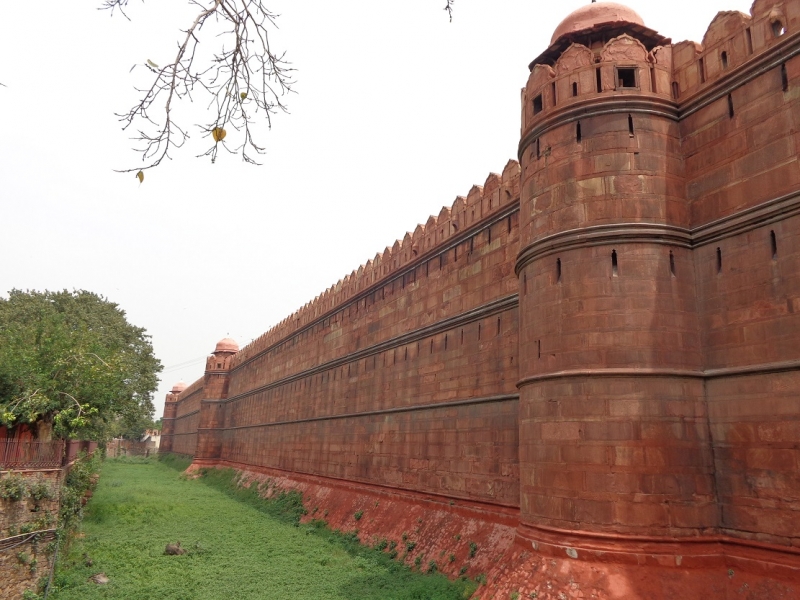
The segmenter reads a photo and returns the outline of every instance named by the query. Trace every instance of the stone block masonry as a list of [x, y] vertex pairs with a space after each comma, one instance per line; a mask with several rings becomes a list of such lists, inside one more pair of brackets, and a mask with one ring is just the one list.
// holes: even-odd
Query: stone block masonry
[[370, 536], [412, 528], [409, 506], [427, 506], [444, 531], [486, 523], [481, 544], [499, 557], [497, 564], [467, 564], [467, 571], [490, 570], [483, 596], [585, 594], [608, 598], [728, 598], [745, 589], [752, 598], [800, 597], [800, 165], [797, 148], [800, 125], [800, 0], [756, 0], [750, 14], [720, 12], [701, 43], [672, 41], [649, 28], [633, 10], [609, 2], [591, 3], [562, 21], [548, 48], [532, 62], [523, 98], [519, 159], [495, 174], [243, 349], [224, 339], [208, 359], [204, 378], [167, 396], [161, 451], [192, 455], [196, 466], [227, 465], [307, 491], [320, 510], [328, 501], [332, 526], [350, 527], [348, 510], [381, 493], [401, 507], [392, 525], [383, 514], [371, 527]]

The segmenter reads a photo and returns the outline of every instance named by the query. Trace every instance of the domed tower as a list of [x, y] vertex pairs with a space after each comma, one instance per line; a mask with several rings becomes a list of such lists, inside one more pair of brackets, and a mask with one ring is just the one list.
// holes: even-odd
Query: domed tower
[[608, 533], [621, 540], [673, 539], [696, 534], [717, 524], [712, 462], [705, 411], [694, 275], [676, 104], [672, 97], [671, 42], [647, 27], [635, 11], [615, 3], [598, 1], [573, 12], [557, 27], [548, 49], [531, 63], [529, 80], [522, 93], [520, 247], [516, 268], [520, 284], [520, 446], [522, 535], [540, 543], [562, 543], [567, 535], [586, 548]]
[[201, 401], [197, 443], [193, 466], [213, 465], [220, 456], [222, 443], [222, 428], [224, 424], [225, 409], [224, 404], [228, 395], [231, 363], [233, 357], [239, 350], [238, 344], [232, 339], [226, 337], [218, 342], [213, 353], [208, 356], [204, 377], [203, 396]]
[[159, 452], [164, 453], [172, 453], [175, 429], [175, 421], [177, 409], [177, 401], [179, 396], [187, 387], [184, 381], [180, 381], [173, 386], [170, 392], [166, 395], [164, 411], [162, 419], [162, 426], [161, 439], [159, 445]]

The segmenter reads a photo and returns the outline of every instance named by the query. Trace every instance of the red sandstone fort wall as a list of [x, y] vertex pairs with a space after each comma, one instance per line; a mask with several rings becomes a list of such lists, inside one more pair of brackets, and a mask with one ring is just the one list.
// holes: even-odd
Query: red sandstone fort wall
[[520, 159], [435, 216], [242, 350], [227, 349], [210, 356], [204, 378], [167, 399], [162, 450], [194, 455], [196, 465], [225, 464], [311, 485], [320, 498], [337, 486], [472, 501], [490, 519], [519, 519], [518, 542], [541, 553], [664, 566], [722, 564], [765, 569], [800, 578], [800, 448], [800, 139], [800, 0], [756, 1], [751, 14], [719, 13], [701, 43], [669, 41], [641, 25], [610, 22], [557, 41], [534, 62], [523, 95]]
[[[417, 230], [240, 352], [233, 359], [226, 394], [209, 391], [200, 381], [181, 393], [176, 412], [173, 451], [191, 453], [192, 432], [206, 427], [196, 419], [201, 399], [227, 398], [220, 421], [220, 460], [247, 465], [478, 500], [501, 506], [519, 505], [517, 398], [517, 281], [513, 268], [518, 249], [518, 166], [510, 162], [502, 177], [495, 175]], [[210, 358], [209, 369], [219, 367]], [[199, 457], [208, 449], [199, 447]]]

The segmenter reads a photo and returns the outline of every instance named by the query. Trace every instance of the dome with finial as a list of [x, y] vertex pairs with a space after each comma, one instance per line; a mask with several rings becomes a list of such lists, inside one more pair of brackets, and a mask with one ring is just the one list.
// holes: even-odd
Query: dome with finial
[[188, 385], [182, 380], [176, 383], [175, 383], [171, 391], [172, 394], [179, 394], [185, 390], [187, 386]]
[[555, 43], [558, 39], [568, 34], [588, 30], [600, 25], [616, 23], [629, 23], [644, 26], [644, 22], [641, 16], [628, 7], [614, 2], [593, 2], [576, 10], [567, 16], [558, 26], [552, 36], [551, 45]]
[[214, 354], [221, 353], [235, 353], [239, 351], [239, 347], [236, 341], [228, 337], [226, 337], [218, 342], [215, 349]]

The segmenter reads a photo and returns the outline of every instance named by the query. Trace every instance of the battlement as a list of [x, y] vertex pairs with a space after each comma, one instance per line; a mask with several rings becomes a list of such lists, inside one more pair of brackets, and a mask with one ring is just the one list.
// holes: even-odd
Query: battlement
[[230, 366], [235, 368], [274, 345], [291, 336], [304, 327], [346, 304], [364, 291], [389, 281], [411, 263], [437, 253], [456, 235], [479, 225], [519, 198], [520, 165], [516, 160], [509, 160], [501, 175], [491, 172], [483, 186], [474, 185], [465, 198], [459, 195], [450, 207], [444, 206], [437, 216], [431, 216], [425, 224], [419, 224], [415, 229], [355, 270], [250, 343], [233, 356]]
[[685, 41], [676, 44], [672, 47], [673, 73], [673, 97], [682, 104], [711, 87], [719, 80], [735, 72], [741, 67], [756, 60], [774, 48], [784, 45], [800, 31], [800, 4], [791, 0], [756, 0], [753, 4], [749, 15], [736, 11], [723, 11], [718, 13], [709, 26], [701, 43]]

